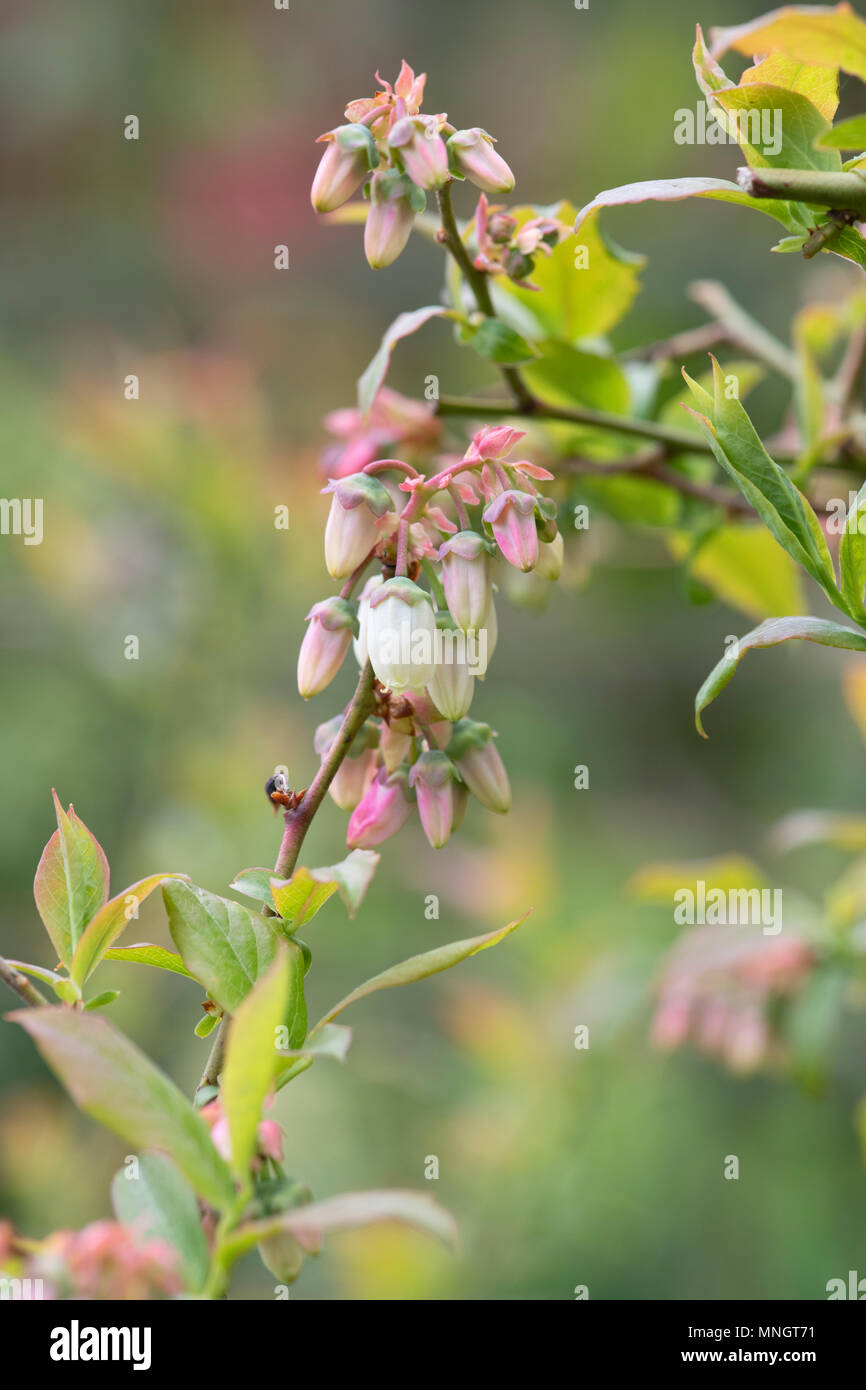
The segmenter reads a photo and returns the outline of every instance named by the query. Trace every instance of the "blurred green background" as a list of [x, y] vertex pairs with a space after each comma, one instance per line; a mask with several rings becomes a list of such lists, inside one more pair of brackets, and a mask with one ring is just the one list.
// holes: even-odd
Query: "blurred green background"
[[[320, 228], [308, 202], [318, 134], [339, 122], [344, 104], [407, 61], [429, 74], [426, 108], [491, 130], [517, 175], [520, 201], [588, 200], [598, 189], [634, 179], [701, 172], [731, 178], [738, 152], [675, 146], [672, 112], [697, 100], [690, 59], [695, 24], [735, 23], [760, 11], [750, 4], [595, 0], [581, 13], [567, 0], [439, 0], [439, 4], [294, 0], [288, 13], [238, 0], [130, 3], [91, 0], [72, 8], [7, 4], [0, 22], [2, 200], [0, 402], [4, 495], [45, 498], [45, 543], [2, 538], [2, 950], [53, 965], [31, 897], [32, 872], [53, 826], [52, 785], [106, 846], [114, 888], [157, 869], [181, 870], [218, 893], [243, 866], [273, 862], [280, 832], [261, 795], [265, 776], [282, 761], [303, 786], [313, 771], [312, 730], [349, 696], [350, 674], [306, 708], [294, 689], [296, 652], [309, 604], [331, 591], [320, 548], [327, 501], [318, 495], [322, 413], [353, 401], [354, 381], [395, 313], [436, 299], [442, 260], [420, 237], [388, 272], [368, 271], [358, 228]], [[721, 605], [690, 607], [680, 575], [655, 539], [601, 525], [589, 582], [534, 613], [500, 604], [501, 647], [471, 713], [494, 724], [515, 791], [514, 812], [501, 821], [473, 806], [461, 835], [436, 855], [413, 825], [390, 845], [357, 921], [332, 903], [308, 932], [315, 959], [308, 986], [314, 1012], [397, 958], [500, 924], [534, 905], [531, 921], [504, 946], [413, 990], [382, 994], [354, 1009], [355, 1042], [344, 1067], [319, 1064], [279, 1096], [288, 1169], [323, 1195], [366, 1186], [423, 1186], [457, 1214], [464, 1248], [456, 1260], [401, 1229], [339, 1238], [307, 1266], [292, 1298], [566, 1299], [583, 1283], [593, 1298], [813, 1298], [863, 1260], [864, 1179], [851, 1115], [862, 1088], [863, 1027], [847, 1023], [823, 1096], [807, 1096], [781, 1078], [732, 1079], [693, 1052], [664, 1057], [647, 1044], [653, 977], [676, 930], [669, 914], [635, 904], [625, 885], [644, 862], [747, 850], [804, 891], [820, 894], [825, 866], [814, 854], [778, 867], [763, 846], [772, 821], [801, 805], [861, 809], [866, 758], [840, 697], [838, 654], [808, 650], [752, 657], [699, 741], [692, 724], [692, 697], [728, 634], [749, 624]], [[615, 339], [625, 347], [701, 321], [685, 290], [690, 279], [720, 278], [780, 335], [807, 294], [838, 294], [852, 279], [840, 262], [771, 256], [772, 224], [734, 208], [698, 204], [621, 210], [607, 224], [621, 244], [649, 254], [643, 293]], [[18, 1028], [1, 1029], [0, 1210], [32, 1236], [106, 1214], [108, 1182], [125, 1147], [74, 1111]], [[108, 964], [99, 985], [123, 989], [111, 1015], [188, 1090], [194, 1086], [209, 1046], [192, 1035], [201, 997], [186, 980]], [[390, 384], [416, 397], [433, 371], [446, 391], [469, 390], [491, 379], [436, 325], [401, 346]], [[329, 802], [311, 833], [304, 861], [334, 863], [343, 845], [346, 817]], [[254, 1256], [239, 1270], [237, 1296], [269, 1299], [274, 1282]], [[126, 939], [169, 941], [160, 903], [148, 902]], [[754, 395], [756, 421], [772, 424], [778, 400], [769, 384]], [[274, 244], [290, 246], [291, 271], [273, 270]], [[573, 791], [573, 767], [589, 764], [590, 790]], [[723, 1181], [724, 1156], [740, 1156], [740, 1181]], [[590, 1051], [574, 1051], [574, 1026], [590, 1025]], [[139, 142], [122, 139], [127, 113], [141, 118]], [[126, 374], [140, 376], [141, 400], [123, 399]], [[272, 527], [277, 504], [291, 507], [289, 532]], [[425, 1156], [440, 1158], [439, 1182], [424, 1182]], [[126, 635], [140, 637], [140, 661], [124, 660]], [[440, 920], [425, 920], [424, 898], [440, 896]]]

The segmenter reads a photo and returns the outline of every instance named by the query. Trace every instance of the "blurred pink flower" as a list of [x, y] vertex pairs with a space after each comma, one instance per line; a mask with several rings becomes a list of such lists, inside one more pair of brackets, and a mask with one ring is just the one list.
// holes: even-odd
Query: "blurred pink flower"
[[396, 452], [408, 462], [419, 456], [435, 452], [441, 436], [442, 424], [428, 405], [408, 398], [383, 386], [374, 399], [368, 418], [364, 419], [357, 407], [348, 407], [331, 412], [324, 419], [325, 428], [340, 441], [327, 447], [322, 456], [323, 471], [333, 478], [341, 478], [362, 470], [367, 464]]

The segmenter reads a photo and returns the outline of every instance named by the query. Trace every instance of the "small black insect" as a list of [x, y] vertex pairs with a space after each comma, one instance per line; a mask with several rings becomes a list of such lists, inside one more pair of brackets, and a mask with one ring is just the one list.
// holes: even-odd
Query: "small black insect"
[[305, 790], [297, 793], [289, 789], [288, 779], [285, 773], [281, 771], [277, 771], [266, 781], [265, 788], [267, 798], [273, 805], [275, 815], [278, 805], [293, 811], [304, 796]]

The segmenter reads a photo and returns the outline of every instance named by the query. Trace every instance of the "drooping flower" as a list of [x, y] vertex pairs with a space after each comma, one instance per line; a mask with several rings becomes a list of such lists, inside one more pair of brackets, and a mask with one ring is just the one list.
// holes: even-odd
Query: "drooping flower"
[[446, 751], [471, 793], [489, 809], [500, 814], [507, 813], [511, 804], [511, 790], [506, 771], [494, 742], [495, 735], [489, 725], [463, 718], [457, 723]]
[[[465, 656], [453, 648], [442, 652], [442, 660], [438, 660], [435, 671], [427, 685], [427, 693], [438, 710], [452, 723], [463, 718], [472, 702], [475, 689], [475, 679]], [[487, 652], [479, 669], [487, 670]], [[466, 638], [459, 634], [465, 643]]]
[[383, 686], [392, 691], [423, 690], [434, 673], [435, 619], [430, 595], [408, 578], [396, 577], [387, 581], [371, 595], [366, 631], [369, 657], [376, 675]]
[[538, 560], [539, 542], [535, 518], [536, 500], [533, 494], [508, 488], [501, 493], [488, 505], [483, 514], [483, 520], [491, 527], [500, 550], [506, 560], [520, 570], [527, 571], [534, 568]]
[[373, 174], [370, 184], [370, 205], [365, 224], [364, 247], [367, 260], [372, 269], [385, 268], [397, 259], [409, 240], [419, 206], [412, 197], [411, 186], [394, 170], [378, 170]]
[[439, 548], [438, 558], [442, 564], [442, 580], [449, 611], [456, 624], [465, 631], [480, 628], [489, 607], [492, 589], [491, 568], [491, 546], [485, 538], [476, 532], [463, 530], [446, 540]]
[[324, 539], [326, 568], [333, 579], [346, 578], [359, 566], [375, 545], [379, 536], [379, 523], [393, 507], [392, 499], [386, 487], [375, 477], [362, 473], [357, 473], [341, 479], [331, 479], [323, 491], [333, 493]]
[[506, 194], [513, 190], [515, 183], [514, 174], [506, 162], [494, 149], [494, 139], [483, 129], [476, 127], [455, 132], [448, 140], [448, 152], [454, 171], [469, 178], [475, 185], [487, 193]]
[[304, 699], [308, 699], [324, 690], [339, 670], [357, 626], [355, 605], [349, 601], [335, 596], [315, 604], [307, 616], [308, 626], [299, 652], [297, 677], [299, 692]]
[[373, 574], [366, 582], [358, 600], [358, 622], [359, 626], [358, 635], [353, 641], [354, 653], [359, 666], [363, 667], [368, 659], [367, 628], [369, 613], [369, 607], [371, 595], [385, 582], [382, 574]]
[[445, 143], [439, 133], [440, 118], [433, 116], [404, 116], [393, 125], [388, 138], [388, 146], [396, 152], [403, 169], [415, 185], [424, 190], [434, 190], [442, 187], [449, 178], [448, 153]]
[[409, 772], [409, 784], [416, 793], [419, 815], [425, 835], [433, 848], [440, 848], [446, 843], [452, 831], [458, 806], [455, 794], [459, 781], [457, 770], [446, 754], [438, 750], [428, 750], [420, 755]]
[[331, 212], [343, 205], [357, 190], [369, 173], [379, 162], [379, 153], [371, 132], [361, 124], [355, 123], [335, 128], [319, 137], [319, 142], [325, 142], [326, 146], [315, 175], [311, 191], [311, 203], [318, 213]]
[[[329, 792], [335, 803], [343, 810], [351, 812], [361, 800], [376, 774], [379, 737], [379, 726], [372, 720], [367, 720], [353, 742], [330, 783]], [[314, 745], [323, 763], [329, 752], [342, 724], [342, 717], [338, 718], [317, 729]]]
[[157, 1238], [144, 1239], [139, 1232], [116, 1221], [99, 1220], [78, 1231], [60, 1230], [51, 1234], [33, 1254], [27, 1273], [43, 1280], [43, 1296], [76, 1300], [104, 1300], [141, 1301], [171, 1297], [183, 1289], [177, 1253], [167, 1241]]
[[400, 829], [408, 817], [412, 806], [407, 787], [408, 770], [403, 765], [390, 775], [383, 767], [376, 776], [350, 817], [347, 833], [347, 843], [350, 848], [372, 848], [389, 838]]
[[539, 575], [551, 581], [555, 581], [561, 576], [564, 558], [564, 543], [562, 533], [558, 531], [552, 541], [540, 543], [537, 563], [535, 569]]

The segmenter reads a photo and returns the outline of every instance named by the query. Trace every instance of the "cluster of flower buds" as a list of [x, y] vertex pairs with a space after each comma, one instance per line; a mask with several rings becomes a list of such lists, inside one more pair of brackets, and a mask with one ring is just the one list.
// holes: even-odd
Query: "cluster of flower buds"
[[[216, 1097], [200, 1107], [200, 1114], [209, 1126], [211, 1139], [216, 1149], [227, 1162], [231, 1162], [232, 1156], [229, 1122], [220, 1100]], [[253, 1161], [253, 1168], [260, 1167], [265, 1159], [269, 1158], [279, 1162], [283, 1159], [282, 1131], [278, 1123], [271, 1119], [262, 1119], [257, 1128], [257, 1151]]]
[[785, 937], [766, 937], [759, 928], [727, 926], [702, 926], [685, 933], [673, 949], [664, 970], [652, 1025], [652, 1039], [660, 1047], [671, 1050], [689, 1041], [722, 1061], [731, 1071], [743, 1073], [784, 1060], [784, 1042], [774, 1022], [777, 1002], [796, 993], [805, 983], [817, 962], [813, 948], [803, 939], [786, 931]]
[[362, 187], [370, 205], [365, 225], [364, 248], [370, 267], [381, 268], [393, 263], [406, 245], [418, 213], [425, 209], [427, 193], [443, 187], [450, 179], [468, 179], [487, 194], [507, 194], [514, 188], [514, 175], [494, 147], [493, 137], [479, 127], [457, 130], [443, 114], [432, 115], [421, 113], [426, 74], [417, 75], [404, 61], [394, 86], [375, 75], [381, 88], [371, 97], [350, 102], [345, 111], [346, 122], [318, 138], [326, 146], [314, 178], [310, 197], [317, 213], [335, 212]]
[[[468, 717], [477, 682], [486, 676], [498, 637], [494, 596], [497, 567], [505, 564], [555, 580], [563, 567], [563, 540], [556, 523], [556, 503], [540, 493], [535, 483], [553, 476], [532, 462], [507, 457], [524, 434], [507, 426], [485, 426], [475, 435], [462, 458], [453, 458], [429, 479], [401, 459], [374, 460], [361, 471], [328, 482], [331, 505], [325, 533], [325, 560], [332, 578], [344, 581], [341, 592], [312, 606], [298, 661], [298, 686], [305, 699], [323, 689], [335, 675], [352, 645], [359, 667], [370, 661], [376, 678], [376, 709], [357, 735], [330, 786], [332, 798], [351, 815], [347, 836], [350, 847], [371, 848], [397, 832], [416, 806], [425, 835], [435, 848], [444, 844], [463, 819], [469, 793], [493, 812], [506, 813], [512, 800], [508, 778], [489, 726]], [[315, 746], [323, 762], [328, 755], [343, 721], [339, 715], [318, 728]]]
[[490, 205], [483, 192], [476, 207], [474, 222], [476, 249], [473, 261], [476, 268], [490, 274], [504, 274], [524, 288], [534, 290], [539, 288], [530, 281], [538, 254], [550, 256], [557, 245], [573, 234], [573, 227], [553, 217], [536, 216], [521, 223], [501, 205]]
[[176, 1250], [164, 1240], [144, 1237], [130, 1228], [114, 1221], [99, 1220], [79, 1231], [59, 1230], [47, 1237], [29, 1257], [23, 1272], [26, 1277], [41, 1279], [40, 1296], [46, 1299], [99, 1300], [148, 1300], [172, 1297], [180, 1292], [182, 1287]]

